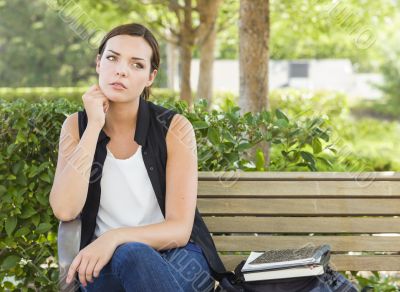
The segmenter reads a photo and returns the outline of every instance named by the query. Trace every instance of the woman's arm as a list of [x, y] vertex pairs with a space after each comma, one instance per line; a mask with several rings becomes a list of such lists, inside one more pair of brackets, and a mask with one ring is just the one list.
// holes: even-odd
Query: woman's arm
[[156, 249], [160, 250], [173, 248], [186, 245], [190, 237], [193, 226], [197, 196], [198, 177], [197, 152], [195, 134], [191, 123], [182, 115], [176, 114], [172, 120], [166, 138], [168, 156], [166, 170], [166, 217], [164, 222], [140, 227], [127, 227], [115, 229], [110, 231], [114, 234], [117, 246], [123, 243], [135, 241], [146, 243]]
[[88, 89], [82, 97], [88, 120], [87, 126], [80, 140], [79, 138], [78, 119], [78, 114], [76, 113], [68, 117], [63, 124], [61, 131], [59, 145], [59, 153], [54, 182], [51, 191], [49, 201], [54, 214], [59, 220], [65, 221], [74, 220], [83, 208], [86, 200], [91, 170], [99, 134], [105, 123], [105, 114], [108, 110], [109, 102], [97, 84], [95, 84]]
[[49, 199], [51, 207], [55, 216], [60, 220], [65, 221], [73, 220], [81, 211], [86, 200], [91, 168], [98, 138], [101, 127], [89, 123], [81, 139], [79, 141], [78, 122], [78, 114], [74, 113], [68, 117], [63, 124], [60, 135], [58, 159], [54, 180]]

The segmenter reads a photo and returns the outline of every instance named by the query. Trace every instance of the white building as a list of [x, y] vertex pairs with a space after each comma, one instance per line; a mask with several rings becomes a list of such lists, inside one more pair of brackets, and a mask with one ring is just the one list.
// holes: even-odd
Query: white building
[[[282, 88], [286, 87], [299, 88], [314, 90], [332, 90], [342, 92], [354, 99], [379, 99], [383, 94], [371, 84], [382, 84], [383, 79], [381, 75], [377, 74], [356, 74], [350, 61], [346, 59], [322, 59], [322, 60], [270, 61], [269, 67], [270, 71], [269, 78], [270, 89]], [[239, 62], [236, 60], [216, 60], [214, 64], [213, 83], [213, 89], [216, 91], [230, 91], [236, 94], [239, 94]], [[191, 82], [192, 88], [196, 90], [198, 81], [199, 69], [199, 60], [196, 59], [192, 61]], [[175, 84], [175, 89], [179, 88], [178, 84]]]

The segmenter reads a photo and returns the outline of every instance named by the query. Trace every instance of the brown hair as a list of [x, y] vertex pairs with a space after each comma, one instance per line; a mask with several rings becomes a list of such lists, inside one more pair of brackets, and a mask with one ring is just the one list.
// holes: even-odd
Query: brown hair
[[[160, 62], [160, 55], [158, 42], [154, 36], [151, 31], [144, 26], [140, 24], [134, 23], [126, 24], [118, 26], [114, 28], [105, 35], [102, 40], [98, 49], [98, 53], [101, 57], [104, 51], [107, 41], [111, 38], [118, 35], [124, 35], [139, 36], [145, 39], [152, 49], [151, 66], [151, 72], [154, 70], [158, 70]], [[145, 87], [143, 91], [140, 96], [146, 100], [148, 100], [150, 93], [150, 87]]]

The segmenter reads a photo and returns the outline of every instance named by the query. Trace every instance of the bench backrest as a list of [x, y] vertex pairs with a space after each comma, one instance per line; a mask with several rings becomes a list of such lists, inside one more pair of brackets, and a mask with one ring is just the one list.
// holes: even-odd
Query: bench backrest
[[400, 202], [400, 174], [391, 172], [371, 173], [319, 173], [217, 172], [199, 172], [198, 208], [212, 234], [218, 250], [227, 268], [232, 269], [242, 260], [246, 258], [249, 251], [262, 251], [267, 249], [296, 248], [311, 244], [316, 245], [328, 242], [332, 248], [331, 265], [339, 271], [392, 271], [399, 270], [400, 264]]

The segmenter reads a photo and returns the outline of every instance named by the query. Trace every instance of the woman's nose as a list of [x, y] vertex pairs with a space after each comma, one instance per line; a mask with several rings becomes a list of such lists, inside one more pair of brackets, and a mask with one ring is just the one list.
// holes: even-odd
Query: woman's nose
[[127, 75], [127, 70], [126, 65], [122, 64], [119, 64], [116, 69], [116, 72], [118, 76], [122, 76], [126, 77]]

